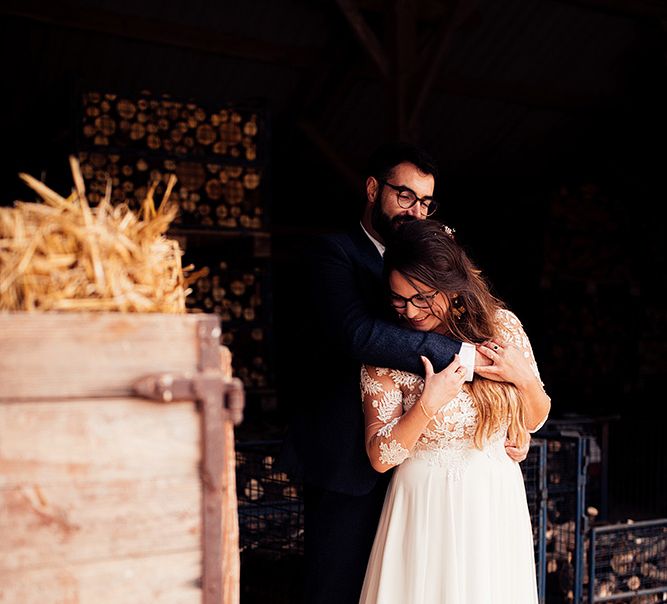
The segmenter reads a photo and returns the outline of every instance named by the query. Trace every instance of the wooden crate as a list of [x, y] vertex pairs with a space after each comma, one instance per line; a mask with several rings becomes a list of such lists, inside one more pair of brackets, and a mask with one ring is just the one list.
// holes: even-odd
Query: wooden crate
[[220, 322], [214, 315], [176, 315], [101, 313], [0, 313], [0, 602], [14, 604], [75, 603], [217, 603], [238, 601], [238, 542], [232, 420], [240, 421], [243, 392], [238, 380], [231, 379], [228, 351], [220, 348]]

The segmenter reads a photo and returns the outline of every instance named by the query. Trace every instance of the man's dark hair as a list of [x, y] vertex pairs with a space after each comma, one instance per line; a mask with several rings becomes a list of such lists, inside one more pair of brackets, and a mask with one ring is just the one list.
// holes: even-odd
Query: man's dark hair
[[366, 169], [366, 176], [372, 176], [379, 180], [386, 180], [397, 165], [407, 162], [413, 164], [422, 172], [433, 176], [437, 182], [438, 176], [438, 170], [435, 161], [431, 155], [423, 149], [413, 144], [401, 141], [396, 141], [383, 144], [376, 149], [371, 155], [368, 161]]

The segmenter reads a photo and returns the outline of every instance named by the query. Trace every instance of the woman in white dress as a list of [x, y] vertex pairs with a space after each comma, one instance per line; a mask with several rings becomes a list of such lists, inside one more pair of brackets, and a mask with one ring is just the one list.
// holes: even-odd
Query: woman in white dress
[[384, 261], [393, 306], [403, 320], [415, 330], [439, 332], [478, 345], [477, 349], [493, 363], [479, 368], [473, 382], [464, 382], [465, 370], [457, 357], [442, 371], [435, 374], [429, 360], [423, 357], [426, 379], [408, 372], [363, 365], [361, 384], [366, 426], [366, 448], [373, 467], [381, 473], [394, 468], [367, 568], [360, 600], [361, 604], [538, 604], [532, 531], [523, 478], [518, 463], [510, 459], [503, 448], [507, 438], [520, 445], [545, 422], [551, 406], [538, 374], [531, 346], [518, 318], [490, 293], [488, 285], [443, 224], [430, 219], [404, 224], [385, 252]]

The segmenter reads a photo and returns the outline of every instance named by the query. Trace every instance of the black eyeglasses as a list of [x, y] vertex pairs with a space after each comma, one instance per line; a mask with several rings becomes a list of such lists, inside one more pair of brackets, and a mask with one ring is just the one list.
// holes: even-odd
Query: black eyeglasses
[[437, 290], [430, 294], [417, 293], [409, 298], [406, 298], [390, 291], [390, 300], [393, 307], [398, 310], [406, 309], [409, 302], [413, 304], [416, 308], [422, 309], [431, 308], [433, 300], [439, 293]]
[[400, 207], [404, 209], [408, 209], [414, 206], [418, 201], [420, 205], [420, 212], [429, 216], [433, 215], [437, 209], [438, 205], [432, 196], [418, 197], [414, 191], [409, 188], [402, 185], [400, 186], [395, 185], [384, 180], [379, 180], [382, 184], [387, 186], [397, 192], [397, 201]]

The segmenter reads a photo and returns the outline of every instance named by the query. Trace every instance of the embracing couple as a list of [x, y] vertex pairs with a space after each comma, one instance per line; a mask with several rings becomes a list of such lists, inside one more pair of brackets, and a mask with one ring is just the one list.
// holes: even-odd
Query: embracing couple
[[378, 147], [367, 165], [365, 200], [361, 221], [348, 232], [318, 237], [307, 249], [308, 268], [299, 297], [299, 325], [308, 345], [292, 369], [298, 408], [291, 422], [280, 463], [292, 477], [304, 483], [305, 604], [538, 604], [533, 537], [520, 465], [527, 453], [531, 433], [543, 426], [550, 409], [529, 341], [518, 318], [490, 292], [488, 283], [446, 226], [431, 217], [436, 209], [435, 188], [438, 175], [434, 161], [424, 150], [402, 142]]

